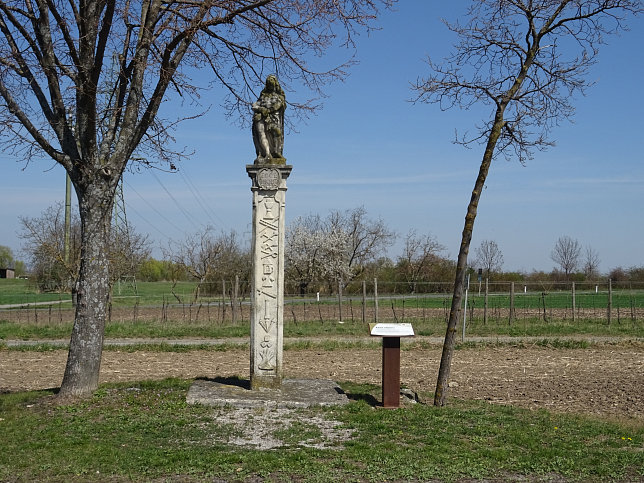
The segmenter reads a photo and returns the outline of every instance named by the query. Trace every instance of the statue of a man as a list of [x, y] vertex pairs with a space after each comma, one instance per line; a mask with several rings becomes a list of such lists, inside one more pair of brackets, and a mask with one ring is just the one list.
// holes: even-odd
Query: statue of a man
[[286, 106], [285, 95], [275, 75], [268, 75], [265, 86], [258, 99], [252, 106], [253, 113], [252, 132], [257, 156], [254, 164], [285, 164], [286, 160], [283, 156], [284, 136], [284, 114]]

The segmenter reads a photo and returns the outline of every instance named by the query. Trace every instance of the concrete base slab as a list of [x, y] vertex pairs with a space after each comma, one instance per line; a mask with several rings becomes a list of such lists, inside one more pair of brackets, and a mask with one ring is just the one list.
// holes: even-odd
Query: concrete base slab
[[284, 379], [280, 389], [272, 389], [264, 388], [256, 390], [250, 390], [250, 381], [236, 378], [218, 378], [199, 380], [195, 381], [189, 389], [186, 400], [188, 404], [200, 404], [219, 407], [228, 406], [239, 408], [304, 408], [314, 406], [322, 406], [343, 405], [349, 402], [347, 396], [337, 384], [330, 380], [306, 379]]

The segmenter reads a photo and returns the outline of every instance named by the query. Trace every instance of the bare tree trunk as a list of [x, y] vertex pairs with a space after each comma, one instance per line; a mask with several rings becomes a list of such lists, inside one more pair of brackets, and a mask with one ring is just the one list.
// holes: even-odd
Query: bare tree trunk
[[108, 245], [113, 199], [113, 191], [105, 184], [101, 185], [100, 181], [83, 188], [77, 188], [81, 226], [81, 262], [78, 280], [77, 303], [67, 362], [59, 396], [86, 396], [91, 394], [98, 386], [105, 327], [110, 291], [109, 264], [107, 249]]
[[484, 187], [491, 163], [495, 146], [501, 132], [503, 124], [503, 109], [498, 108], [495, 118], [494, 125], [490, 134], [469, 204], [467, 210], [457, 262], [453, 295], [443, 348], [434, 399], [434, 406], [444, 406], [446, 401], [449, 378], [456, 337], [456, 330], [460, 316], [465, 277], [467, 270], [467, 259], [472, 236], [474, 223], [481, 194]]

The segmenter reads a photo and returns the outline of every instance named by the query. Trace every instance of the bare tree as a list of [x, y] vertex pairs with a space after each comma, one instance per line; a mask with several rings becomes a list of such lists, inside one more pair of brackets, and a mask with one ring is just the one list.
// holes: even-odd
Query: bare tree
[[173, 264], [184, 270], [198, 282], [193, 293], [192, 303], [197, 301], [205, 284], [210, 284], [225, 279], [234, 279], [235, 275], [250, 276], [250, 261], [248, 251], [244, 252], [239, 243], [236, 232], [232, 231], [228, 233], [213, 234], [213, 228], [208, 226], [201, 231], [187, 236], [183, 241], [172, 241], [164, 252], [165, 258]]
[[529, 159], [534, 149], [544, 149], [552, 143], [547, 139], [551, 129], [563, 119], [571, 117], [574, 111], [571, 102], [577, 92], [583, 94], [589, 83], [587, 79], [588, 68], [597, 60], [598, 48], [605, 35], [622, 30], [626, 15], [642, 13], [641, 1], [635, 0], [480, 0], [469, 7], [466, 22], [446, 25], [459, 38], [454, 53], [440, 64], [428, 61], [432, 74], [416, 83], [417, 100], [421, 102], [438, 103], [443, 110], [454, 107], [466, 109], [476, 104], [490, 105], [491, 116], [482, 122], [473, 136], [460, 137], [456, 141], [463, 144], [480, 143], [485, 146], [479, 171], [468, 206], [457, 261], [453, 298], [433, 404], [440, 406], [445, 404], [457, 325], [461, 308], [469, 249], [479, 202], [492, 160], [500, 154], [518, 158], [522, 163]]
[[504, 259], [503, 258], [503, 254], [495, 241], [488, 240], [484, 240], [475, 251], [476, 257], [475, 262], [478, 267], [483, 269], [486, 277], [489, 277], [491, 273], [498, 271], [502, 268]]
[[326, 233], [338, 237], [347, 236], [346, 261], [349, 272], [347, 282], [361, 275], [366, 264], [385, 254], [388, 248], [395, 242], [396, 236], [395, 232], [389, 229], [386, 223], [380, 218], [376, 220], [368, 218], [366, 209], [363, 206], [344, 211], [335, 210], [330, 213], [326, 221]]
[[438, 254], [446, 248], [437, 241], [435, 237], [431, 235], [417, 235], [416, 231], [412, 229], [406, 236], [402, 254], [398, 259], [398, 266], [406, 280], [412, 292], [416, 292], [418, 282], [429, 267], [434, 261], [438, 260]]
[[70, 255], [66, 260], [64, 246], [64, 233], [63, 204], [58, 204], [47, 208], [37, 217], [20, 217], [20, 223], [22, 227], [20, 238], [24, 241], [23, 250], [27, 255], [32, 269], [32, 276], [41, 290], [70, 290], [77, 276], [80, 262], [80, 224], [77, 216], [73, 216], [71, 222]]
[[150, 251], [148, 236], [136, 232], [133, 226], [128, 226], [127, 230], [115, 230], [111, 231], [111, 239], [108, 254], [110, 265], [110, 278], [111, 284], [122, 279], [131, 278], [135, 277], [142, 263], [150, 256], [151, 250]]
[[579, 241], [568, 236], [561, 236], [556, 242], [550, 256], [553, 261], [558, 264], [561, 269], [567, 277], [578, 269], [582, 248]]
[[[64, 226], [63, 205], [62, 203], [46, 208], [39, 217], [20, 217], [22, 228], [20, 236], [24, 241], [24, 251], [29, 255], [32, 268], [32, 276], [42, 290], [59, 290], [68, 291], [73, 289], [72, 285], [78, 274], [81, 262], [80, 231], [80, 222], [77, 216], [72, 216], [71, 221], [70, 257], [65, 257], [64, 240]], [[126, 230], [116, 230], [111, 232], [106, 254], [111, 266], [110, 275], [111, 283], [128, 276], [134, 276], [142, 262], [148, 257], [150, 252], [146, 236], [137, 233], [131, 226]]]
[[[164, 119], [159, 115], [162, 103], [173, 93], [198, 103], [201, 89], [190, 77], [209, 68], [210, 76], [205, 86], [219, 84], [229, 92], [229, 109], [248, 114], [248, 107], [267, 73], [278, 73], [283, 86], [289, 91], [293, 84], [302, 84], [317, 96], [325, 82], [344, 76], [348, 62], [334, 68], [317, 68], [307, 60], [320, 58], [331, 47], [342, 45], [352, 47], [355, 32], [368, 27], [380, 7], [394, 0], [234, 0], [174, 1], [150, 0], [142, 2], [88, 0], [84, 1], [0, 0], [0, 100], [0, 131], [5, 147], [28, 159], [45, 156], [62, 165], [70, 176], [78, 198], [81, 227], [81, 262], [78, 281], [78, 301], [60, 397], [87, 395], [97, 388], [110, 283], [107, 248], [115, 190], [124, 170], [132, 158], [151, 165], [146, 159], [157, 159], [173, 170], [179, 153], [170, 151], [171, 129], [180, 119]], [[312, 109], [312, 103], [300, 103], [301, 109]]]
[[585, 256], [583, 266], [584, 273], [587, 279], [594, 279], [599, 277], [599, 271], [600, 259], [597, 251], [590, 246], [587, 246], [585, 250]]

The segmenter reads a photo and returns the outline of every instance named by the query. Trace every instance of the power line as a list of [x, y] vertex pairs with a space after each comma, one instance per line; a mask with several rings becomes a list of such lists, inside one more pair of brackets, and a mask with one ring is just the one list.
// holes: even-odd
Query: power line
[[156, 225], [151, 222], [142, 214], [132, 207], [132, 206], [128, 201], [126, 204], [128, 208], [129, 211], [132, 212], [140, 218], [152, 228], [158, 232], [163, 238], [170, 239], [170, 237], [165, 233], [160, 230]]
[[180, 168], [179, 172], [190, 191], [191, 191], [197, 202], [201, 207], [208, 218], [209, 217], [216, 225], [217, 223], [222, 226], [226, 224], [219, 217], [210, 207], [206, 200], [200, 192], [197, 187], [192, 181], [185, 170], [181, 169]]
[[[149, 208], [150, 208], [165, 221], [179, 232], [184, 231], [175, 224], [162, 213], [153, 205], [132, 187], [129, 183], [125, 182], [128, 188], [134, 192], [139, 198], [147, 204]], [[167, 238], [171, 238], [166, 235], [160, 232], [160, 230], [150, 222], [143, 217], [142, 217], [146, 222], [152, 226], [164, 236]]]
[[167, 194], [170, 197], [177, 207], [193, 225], [197, 231], [201, 229], [200, 228], [197, 223], [192, 216], [189, 211], [185, 210], [178, 202], [174, 197], [170, 191], [166, 188], [153, 170], [150, 171], [154, 177], [159, 184]]

